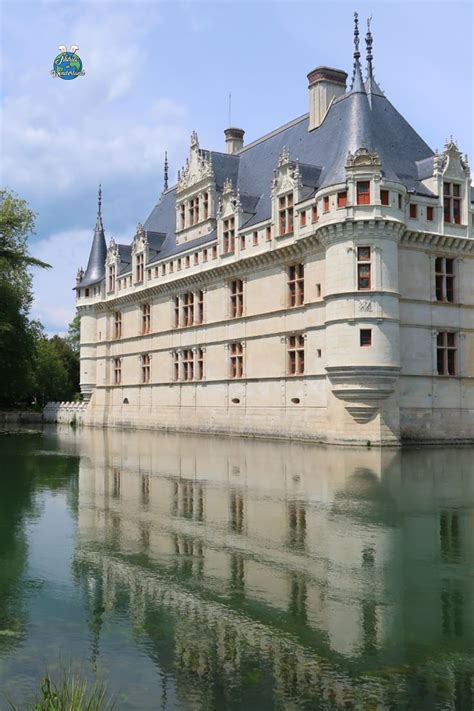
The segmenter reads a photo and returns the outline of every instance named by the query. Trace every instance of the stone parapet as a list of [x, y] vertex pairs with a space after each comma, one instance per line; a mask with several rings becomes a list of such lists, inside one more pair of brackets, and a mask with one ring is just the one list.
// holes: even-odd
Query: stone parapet
[[87, 402], [48, 402], [43, 410], [43, 421], [45, 422], [76, 425], [84, 425], [84, 417], [87, 406]]

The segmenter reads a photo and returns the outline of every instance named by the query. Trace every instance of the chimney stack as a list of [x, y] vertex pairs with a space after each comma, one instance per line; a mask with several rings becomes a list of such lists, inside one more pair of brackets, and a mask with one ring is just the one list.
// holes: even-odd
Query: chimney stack
[[310, 131], [318, 127], [323, 121], [332, 100], [342, 95], [346, 92], [346, 87], [347, 73], [341, 70], [322, 66], [315, 69], [308, 74], [309, 90], [309, 129]]
[[244, 142], [243, 138], [245, 131], [239, 128], [227, 128], [225, 131], [226, 142], [228, 154], [233, 154], [239, 151], [243, 148]]

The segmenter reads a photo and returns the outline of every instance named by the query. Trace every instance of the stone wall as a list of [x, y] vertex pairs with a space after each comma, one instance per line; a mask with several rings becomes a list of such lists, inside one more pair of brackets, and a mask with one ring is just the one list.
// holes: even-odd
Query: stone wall
[[86, 402], [48, 402], [43, 411], [43, 422], [77, 425], [83, 425], [87, 404]]

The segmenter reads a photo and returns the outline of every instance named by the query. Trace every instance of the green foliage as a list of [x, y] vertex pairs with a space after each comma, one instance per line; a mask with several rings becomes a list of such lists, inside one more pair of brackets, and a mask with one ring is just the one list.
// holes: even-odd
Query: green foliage
[[71, 401], [76, 397], [79, 387], [79, 362], [78, 355], [73, 353], [66, 339], [54, 335], [51, 339], [41, 338], [36, 345], [35, 370], [35, 399], [42, 407], [49, 401]]
[[[91, 686], [77, 675], [69, 671], [64, 674], [62, 680], [58, 683], [53, 682], [48, 673], [43, 681], [39, 698], [30, 711], [106, 711], [113, 708], [113, 703], [107, 693], [106, 684], [97, 681]], [[19, 711], [21, 710], [12, 704], [12, 709]]]
[[79, 354], [80, 346], [80, 314], [77, 312], [73, 320], [69, 325], [68, 330], [68, 334], [66, 339], [70, 347], [73, 352]]

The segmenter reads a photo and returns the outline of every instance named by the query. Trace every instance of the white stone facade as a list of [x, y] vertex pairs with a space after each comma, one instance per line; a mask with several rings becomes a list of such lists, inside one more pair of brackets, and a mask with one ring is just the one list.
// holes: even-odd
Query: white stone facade
[[[271, 218], [257, 223], [248, 220], [249, 202], [229, 178], [218, 191], [212, 161], [193, 133], [189, 159], [175, 190], [176, 240], [179, 251], [160, 258], [160, 235], [139, 225], [132, 247], [129, 267], [120, 267], [117, 244], [110, 244], [105, 278], [94, 286], [78, 289], [77, 307], [81, 317], [81, 389], [88, 403], [83, 422], [97, 426], [134, 427], [306, 439], [328, 442], [391, 445], [406, 441], [472, 441], [474, 437], [474, 222], [469, 166], [452, 140], [434, 158], [429, 177], [420, 180], [430, 197], [387, 176], [379, 154], [362, 146], [347, 155], [344, 181], [305, 191], [299, 163], [286, 149], [281, 152], [271, 186]], [[325, 110], [318, 106], [318, 120], [330, 115], [335, 103]], [[361, 200], [362, 185], [367, 186], [367, 202]], [[290, 285], [297, 271], [302, 283]], [[148, 326], [144, 321], [144, 306], [149, 309]], [[304, 283], [304, 294], [294, 297]], [[144, 374], [145, 356], [150, 367]]]

